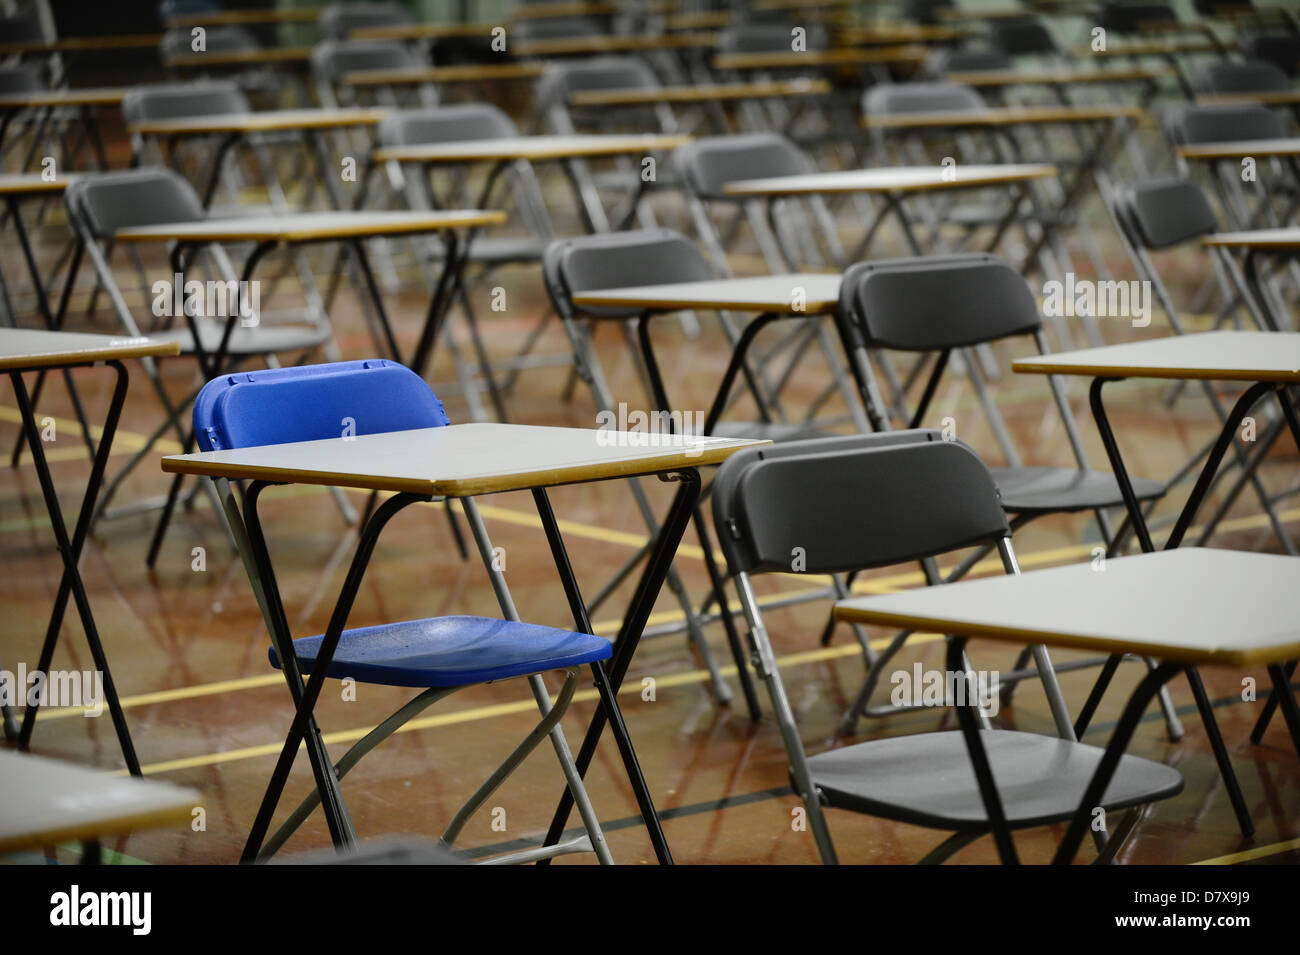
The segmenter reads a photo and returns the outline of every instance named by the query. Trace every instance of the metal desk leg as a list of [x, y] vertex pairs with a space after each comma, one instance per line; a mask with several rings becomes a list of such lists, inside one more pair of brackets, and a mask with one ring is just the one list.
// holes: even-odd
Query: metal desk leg
[[[700, 478], [697, 469], [689, 468], [666, 475], [661, 479], [680, 481], [680, 486], [662, 527], [655, 547], [647, 562], [614, 646], [614, 652], [608, 668], [610, 694], [616, 694], [621, 686], [649, 616], [671, 566], [677, 547], [690, 521], [701, 492]], [[580, 774], [584, 775], [594, 756], [596, 748], [605, 727], [606, 713], [603, 707], [594, 716], [580, 750], [576, 762]], [[563, 832], [572, 808], [572, 798], [567, 789], [560, 800], [543, 844], [555, 845]]]
[[[141, 771], [79, 570], [78, 564], [88, 531], [127, 390], [128, 374], [120, 361], [109, 361], [117, 376], [114, 390], [101, 438], [71, 540], [68, 534], [45, 454], [31, 402], [20, 372], [10, 373], [47, 509], [64, 567], [37, 668], [39, 672], [48, 672], [70, 594], [75, 602], [95, 665], [103, 675], [104, 694], [127, 767], [132, 775], [139, 776]], [[29, 706], [25, 712], [19, 739], [19, 748], [26, 749], [29, 745], [39, 706]]]

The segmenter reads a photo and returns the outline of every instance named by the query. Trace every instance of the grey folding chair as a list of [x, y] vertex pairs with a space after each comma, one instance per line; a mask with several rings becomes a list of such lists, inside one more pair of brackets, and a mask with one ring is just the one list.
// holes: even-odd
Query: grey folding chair
[[1031, 16], [990, 20], [987, 26], [990, 43], [1009, 56], [1059, 57], [1063, 52], [1052, 35], [1040, 20]]
[[[548, 246], [543, 261], [543, 273], [553, 307], [560, 316], [572, 346], [577, 373], [590, 390], [599, 412], [617, 412], [616, 400], [604, 376], [592, 342], [593, 326], [613, 323], [625, 335], [646, 389], [658, 409], [667, 413], [671, 408], [649, 337], [650, 316], [635, 309], [578, 307], [572, 300], [575, 294], [598, 289], [714, 279], [721, 270], [679, 232], [660, 229], [595, 235], [557, 240]], [[807, 429], [765, 422], [726, 425], [718, 423], [740, 368], [743, 351], [732, 361], [705, 424], [711, 434], [757, 436], [793, 441], [817, 433]], [[712, 676], [715, 694], [722, 703], [730, 700], [730, 691], [717, 668], [703, 631], [709, 604], [697, 613], [675, 569], [667, 581], [684, 613], [685, 627]], [[732, 621], [724, 602], [719, 607], [751, 713], [757, 716], [756, 703]], [[697, 509], [695, 522], [715, 594], [722, 594], [721, 577], [715, 565], [706, 524]], [[590, 602], [593, 609], [608, 598], [650, 550], [647, 543]], [[657, 533], [654, 515], [638, 482], [631, 482], [637, 505], [652, 534]], [[767, 417], [760, 399], [759, 412]]]
[[[790, 779], [807, 812], [807, 820], [823, 864], [838, 861], [823, 807], [851, 811], [953, 833], [920, 861], [934, 865], [991, 831], [991, 815], [970, 760], [974, 759], [962, 730], [944, 731], [873, 740], [807, 756], [752, 582], [754, 575], [771, 572], [839, 573], [883, 567], [980, 545], [997, 548], [1007, 574], [1020, 572], [993, 477], [970, 448], [935, 431], [908, 431], [745, 449], [724, 463], [714, 484], [714, 519], [749, 628], [752, 658], [768, 690], [790, 764]], [[1104, 751], [1077, 741], [1046, 647], [1031, 647], [1058, 736], [994, 729], [982, 710], [991, 700], [980, 700], [961, 641], [949, 641], [947, 671], [959, 717], [979, 734], [1011, 830], [1060, 822], [1073, 817]], [[1176, 769], [1126, 755], [1102, 805], [1110, 813], [1179, 794], [1184, 781]], [[1099, 861], [1111, 859], [1131, 830], [1137, 814], [1132, 812], [1101, 845]], [[1014, 847], [998, 846], [1004, 861], [1014, 861]]]
[[939, 81], [948, 73], [971, 71], [995, 71], [1012, 69], [1012, 61], [1006, 53], [989, 45], [968, 44], [961, 46], [940, 48], [933, 51], [927, 58], [925, 64], [925, 74]]
[[1270, 62], [1290, 77], [1294, 78], [1300, 75], [1300, 33], [1291, 33], [1269, 33], [1259, 34], [1245, 38], [1242, 42], [1242, 49], [1246, 56], [1252, 59]]
[[[672, 159], [685, 191], [688, 209], [696, 232], [714, 261], [724, 263], [743, 226], [747, 224], [769, 269], [775, 273], [824, 268], [828, 263], [841, 268], [850, 260], [840, 244], [831, 212], [823, 197], [815, 195], [796, 202], [765, 203], [758, 199], [740, 199], [725, 192], [726, 183], [740, 180], [807, 174], [817, 171], [812, 159], [790, 139], [775, 133], [750, 133], [699, 138], [675, 150]], [[838, 391], [855, 426], [864, 431], [868, 426], [846, 376], [842, 360], [824, 323], [803, 323], [753, 362], [755, 385], [771, 413], [779, 420], [787, 420], [780, 394], [815, 340], [832, 373], [825, 389], [810, 405], [808, 421]], [[741, 330], [731, 315], [722, 311], [719, 318], [733, 348], [740, 342]], [[778, 355], [788, 356], [783, 368], [769, 369]]]
[[1292, 84], [1286, 73], [1274, 64], [1263, 60], [1221, 61], [1208, 64], [1201, 69], [1196, 80], [1197, 92], [1213, 94], [1285, 92], [1292, 88]]
[[[180, 341], [181, 355], [196, 361], [204, 381], [256, 357], [275, 367], [278, 355], [309, 355], [333, 339], [328, 322], [321, 316], [307, 323], [267, 322], [261, 314], [248, 323], [240, 320], [236, 294], [230, 294], [231, 316], [185, 316], [156, 319], [141, 327], [118, 285], [110, 262], [114, 233], [122, 228], [201, 220], [207, 217], [196, 191], [179, 173], [156, 167], [83, 176], [68, 186], [65, 196], [70, 225], [78, 242], [68, 282], [73, 285], [83, 253], [88, 258], [100, 287], [104, 289], [124, 332], [133, 337], [145, 334]], [[181, 421], [198, 389], [177, 404], [167, 393], [154, 359], [140, 361], [167, 414], [165, 418], [101, 494], [97, 518], [155, 508], [159, 502], [149, 502], [121, 511], [109, 511], [107, 507], [129, 472], [142, 460], [151, 455], [153, 446], [167, 431], [173, 431], [186, 450], [192, 449], [193, 436]], [[236, 289], [239, 275], [222, 246], [212, 245], [210, 250], [217, 269], [212, 278]], [[184, 273], [187, 262], [177, 249], [170, 258], [174, 271]]]
[[[878, 397], [868, 349], [938, 352], [938, 357], [910, 427], [919, 427], [950, 356], [977, 343], [1032, 336], [1040, 355], [1048, 352], [1038, 305], [1023, 278], [1003, 260], [986, 253], [861, 262], [846, 271], [841, 287], [837, 321], [872, 420], [878, 431], [890, 428]], [[1013, 450], [1004, 466], [989, 469], [999, 489], [1001, 505], [1012, 516], [1012, 531], [1043, 514], [1093, 512], [1110, 555], [1116, 554], [1129, 523], [1127, 516], [1119, 534], [1112, 531], [1107, 510], [1123, 506], [1123, 498], [1113, 474], [1090, 470], [1078, 428], [1058, 377], [1047, 376], [1076, 467], [1024, 466]], [[1242, 830], [1248, 834], [1253, 828], [1210, 703], [1195, 668], [1188, 669], [1188, 679]], [[901, 632], [871, 668], [849, 717], [865, 707], [885, 663], [900, 649], [909, 634]], [[1005, 435], [1005, 425], [981, 386], [977, 369], [967, 355], [965, 366], [992, 429]], [[1167, 492], [1164, 483], [1138, 478], [1132, 483], [1139, 502], [1153, 501]], [[1171, 739], [1183, 735], [1167, 694], [1160, 697]], [[959, 579], [989, 550], [985, 546], [957, 566], [947, 579]], [[1086, 726], [1099, 700], [1094, 695], [1079, 717]], [[1107, 660], [1099, 685], [1104, 686], [1120, 659]], [[1029, 661], [1024, 653], [1015, 670], [1019, 671]], [[1003, 680], [1014, 686], [1016, 673]], [[1152, 670], [1155, 661], [1142, 661]]]
[[[1217, 215], [1198, 186], [1187, 178], [1162, 177], [1124, 185], [1112, 190], [1108, 200], [1121, 236], [1141, 280], [1150, 284], [1176, 335], [1185, 333], [1180, 312], [1151, 257], [1150, 252], [1187, 247], [1218, 231]], [[1300, 553], [1276, 511], [1275, 502], [1259, 480], [1257, 467], [1286, 425], [1280, 415], [1264, 429], [1250, 455], [1234, 441], [1233, 450], [1236, 463], [1243, 471], [1204, 526], [1199, 543], [1204, 545], [1247, 483], [1251, 485], [1280, 542], [1290, 555]], [[1263, 317], [1257, 314], [1253, 298], [1247, 291], [1237, 263], [1226, 250], [1213, 247], [1204, 249], [1215, 273], [1207, 289], [1217, 288], [1224, 303], [1219, 313], [1218, 324], [1237, 317], [1236, 303], [1244, 302], [1259, 328], [1267, 329]], [[1195, 475], [1209, 449], [1209, 443], [1170, 479], [1171, 486]], [[1212, 383], [1204, 382], [1201, 389], [1221, 422], [1228, 415]], [[1172, 390], [1166, 403], [1170, 405], [1182, 389]], [[1193, 309], [1204, 309], [1204, 300]]]
[[[541, 262], [543, 249], [551, 234], [551, 226], [532, 165], [520, 160], [501, 170], [502, 179], [491, 181], [480, 195], [435, 195], [430, 178], [421, 171], [413, 174], [400, 162], [390, 162], [383, 171], [394, 194], [402, 197], [409, 208], [483, 207], [506, 208], [512, 218], [517, 216], [527, 227], [527, 234], [474, 236], [462, 254], [467, 264], [475, 268], [457, 288], [477, 362], [478, 372], [486, 383], [498, 420], [508, 420], [504, 398], [522, 369], [536, 367], [541, 359], [529, 355], [551, 316], [545, 314], [512, 360], [502, 366], [509, 374], [505, 384], [499, 384], [488, 356], [484, 337], [468, 294], [469, 286], [482, 284], [497, 268]], [[519, 135], [514, 122], [497, 107], [486, 103], [469, 103], [392, 112], [379, 123], [375, 135], [377, 147], [507, 138]], [[476, 420], [487, 417], [478, 399], [479, 387], [449, 332], [445, 339]], [[430, 263], [445, 259], [446, 246], [434, 236], [416, 242], [426, 282], [435, 282]], [[498, 183], [506, 187], [511, 204], [500, 206]], [[365, 189], [376, 170], [368, 168]]]
[[[412, 68], [430, 65], [427, 57], [408, 44], [393, 40], [325, 40], [313, 47], [310, 59], [311, 72], [318, 100], [323, 106], [360, 105], [356, 89], [341, 82], [347, 73], [367, 70]], [[375, 88], [374, 94], [380, 106], [398, 106], [396, 94], [391, 87], [381, 86]]]

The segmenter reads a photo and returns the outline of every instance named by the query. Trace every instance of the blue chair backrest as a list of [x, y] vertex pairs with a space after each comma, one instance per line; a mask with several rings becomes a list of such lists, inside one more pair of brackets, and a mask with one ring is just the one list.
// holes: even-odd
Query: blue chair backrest
[[245, 372], [221, 376], [206, 383], [194, 403], [193, 424], [200, 449], [206, 451], [278, 444], [445, 426], [450, 423], [442, 403], [420, 376], [402, 365], [384, 358]]

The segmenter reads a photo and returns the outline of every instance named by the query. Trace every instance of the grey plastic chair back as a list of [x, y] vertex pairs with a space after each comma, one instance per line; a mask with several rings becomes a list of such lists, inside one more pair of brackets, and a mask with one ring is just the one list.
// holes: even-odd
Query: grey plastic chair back
[[518, 135], [517, 128], [511, 119], [496, 106], [486, 103], [465, 103], [452, 105], [392, 112], [385, 116], [377, 126], [376, 141], [381, 146], [397, 146], [443, 142], [466, 141], [512, 137]]
[[1270, 62], [1288, 76], [1294, 78], [1300, 75], [1300, 34], [1290, 33], [1270, 33], [1253, 36], [1244, 40], [1242, 44], [1243, 51], [1250, 59]]
[[827, 438], [751, 448], [738, 452], [722, 464], [713, 486], [713, 516], [730, 573], [781, 572], [834, 573], [888, 566], [982, 544], [993, 543], [1011, 535], [995, 482], [981, 459], [963, 442], [944, 439], [938, 430], [918, 430]]
[[323, 39], [344, 40], [355, 30], [372, 27], [405, 25], [414, 22], [412, 14], [404, 6], [394, 3], [336, 3], [323, 8], [317, 18], [318, 29]]
[[1201, 189], [1192, 180], [1176, 177], [1161, 177], [1117, 188], [1114, 193], [1115, 213], [1130, 240], [1146, 250], [1158, 250], [1176, 246], [1218, 231], [1217, 217]]
[[206, 215], [199, 197], [189, 182], [176, 171], [160, 167], [147, 168], [91, 174], [78, 178], [66, 189], [65, 200], [74, 222], [82, 224], [88, 233], [86, 239], [107, 239], [118, 229], [205, 219]]
[[331, 86], [339, 82], [345, 74], [353, 71], [412, 68], [427, 65], [423, 58], [407, 45], [399, 41], [377, 40], [327, 40], [316, 45], [311, 52], [311, 68], [318, 80]]
[[858, 262], [845, 271], [841, 284], [837, 318], [850, 346], [915, 351], [936, 351], [974, 345], [1038, 331], [1042, 322], [1038, 304], [1023, 277], [1000, 257], [982, 252]]
[[[254, 36], [245, 28], [237, 26], [204, 27], [204, 52], [241, 52], [259, 49], [260, 45]], [[174, 58], [190, 55], [196, 53], [193, 46], [194, 40], [190, 28], [171, 30], [165, 33], [159, 44], [159, 54], [164, 63]]]
[[543, 258], [543, 276], [553, 304], [560, 315], [570, 317], [580, 314], [600, 318], [632, 318], [642, 311], [634, 308], [595, 308], [574, 306], [571, 297], [581, 292], [611, 288], [647, 286], [718, 278], [718, 271], [696, 245], [680, 233], [668, 228], [596, 234], [555, 240], [546, 248]]
[[1175, 143], [1182, 145], [1232, 141], [1244, 141], [1282, 138], [1288, 135], [1284, 119], [1266, 106], [1255, 104], [1214, 105], [1188, 106], [1173, 111], [1166, 122], [1169, 134]]
[[237, 114], [252, 111], [245, 93], [235, 83], [226, 81], [202, 81], [204, 82], [148, 84], [132, 87], [123, 99], [122, 108], [123, 117], [128, 124], [151, 120], [160, 120], [193, 116]]
[[1007, 54], [999, 50], [984, 46], [965, 46], [936, 50], [928, 57], [926, 63], [926, 71], [928, 75], [940, 79], [949, 73], [972, 71], [991, 71], [1011, 69], [1013, 64]]
[[1009, 56], [1028, 55], [1052, 55], [1060, 52], [1052, 35], [1042, 23], [1031, 17], [990, 21], [989, 27], [989, 39], [992, 44]]
[[41, 43], [46, 40], [38, 18], [33, 15], [0, 16], [0, 42], [13, 44], [28, 43]]
[[1167, 3], [1147, 2], [1132, 2], [1132, 0], [1120, 0], [1101, 4], [1097, 12], [1097, 25], [1107, 30], [1122, 34], [1131, 34], [1140, 33], [1144, 24], [1153, 23], [1172, 23], [1177, 21], [1176, 15]]
[[633, 56], [601, 56], [570, 62], [556, 62], [549, 64], [537, 86], [536, 101], [543, 108], [566, 103], [574, 93], [586, 91], [633, 88], [638, 89], [657, 88], [661, 85], [655, 72], [645, 61]]
[[699, 138], [673, 151], [673, 161], [691, 192], [700, 198], [708, 200], [729, 198], [722, 191], [726, 183], [741, 180], [811, 173], [815, 171], [814, 163], [794, 142], [776, 133], [753, 133]]
[[917, 83], [882, 84], [871, 87], [863, 94], [862, 105], [864, 113], [869, 116], [878, 116], [910, 113], [979, 111], [988, 107], [977, 91], [965, 85], [943, 82], [921, 82]]
[[34, 68], [24, 65], [0, 67], [0, 94], [21, 93], [40, 91], [45, 89], [46, 85], [39, 74]]
[[939, 22], [939, 15], [941, 11], [955, 9], [957, 4], [952, 0], [900, 0], [899, 7], [899, 14], [902, 19], [925, 24], [935, 24]]
[[1291, 90], [1291, 83], [1287, 75], [1273, 63], [1261, 60], [1252, 60], [1243, 62], [1220, 61], [1206, 65], [1199, 73], [1196, 82], [1198, 92], [1216, 94], [1282, 92]]
[[607, 32], [598, 21], [585, 17], [559, 17], [555, 18], [528, 18], [515, 21], [510, 28], [511, 40], [552, 40], [589, 37], [603, 35]]

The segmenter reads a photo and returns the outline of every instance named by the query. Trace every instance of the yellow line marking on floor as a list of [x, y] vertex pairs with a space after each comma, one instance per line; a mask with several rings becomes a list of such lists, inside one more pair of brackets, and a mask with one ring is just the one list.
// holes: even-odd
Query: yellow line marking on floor
[[1191, 864], [1200, 866], [1207, 865], [1232, 865], [1289, 851], [1300, 849], [1300, 837], [1264, 846], [1199, 861]]
[[[137, 450], [145, 445], [147, 436], [120, 429], [114, 435], [113, 454], [130, 450]], [[80, 438], [84, 433], [79, 423], [73, 419], [53, 417], [56, 435], [61, 431], [68, 433]], [[74, 449], [55, 449], [47, 450], [46, 455], [49, 460], [60, 460], [64, 457], [73, 456], [88, 456], [83, 444]], [[160, 438], [154, 445], [160, 455], [180, 453], [182, 449], [180, 444], [173, 440]], [[22, 417], [18, 409], [0, 405], [0, 421], [22, 425]], [[91, 425], [91, 436], [97, 439], [102, 436], [103, 426]], [[40, 419], [50, 416], [40, 415]]]

